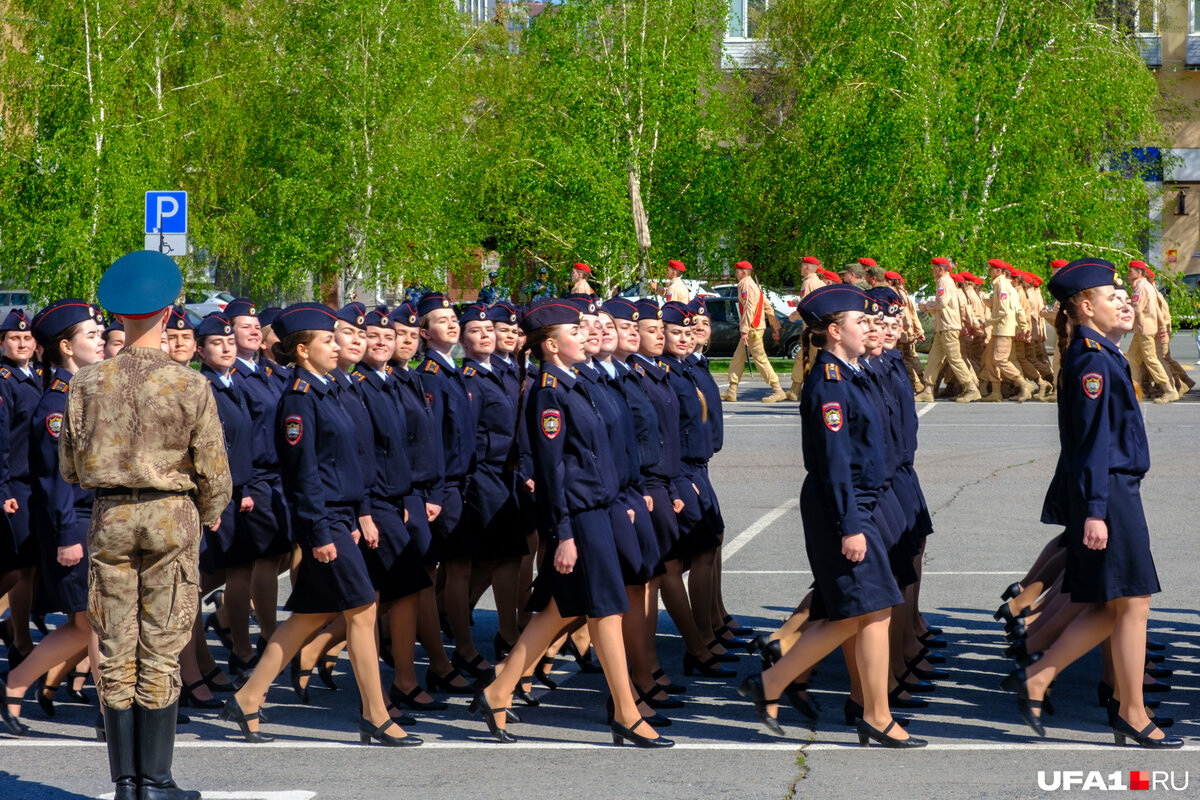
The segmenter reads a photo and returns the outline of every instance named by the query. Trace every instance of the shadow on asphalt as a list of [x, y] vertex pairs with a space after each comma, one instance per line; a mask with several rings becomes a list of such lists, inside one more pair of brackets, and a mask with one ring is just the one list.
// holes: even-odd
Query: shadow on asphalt
[[0, 798], [21, 798], [21, 800], [91, 800], [91, 796], [69, 791], [35, 782], [24, 780], [19, 776], [5, 771], [0, 771]]

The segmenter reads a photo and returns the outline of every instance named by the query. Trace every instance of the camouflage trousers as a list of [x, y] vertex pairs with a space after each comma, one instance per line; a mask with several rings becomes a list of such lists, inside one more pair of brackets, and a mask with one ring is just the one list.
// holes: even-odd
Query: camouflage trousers
[[100, 639], [99, 692], [103, 705], [120, 710], [134, 703], [148, 709], [161, 709], [175, 702], [180, 692], [179, 655], [190, 638], [198, 604], [198, 553], [201, 537], [201, 526], [195, 503], [189, 495], [157, 495], [136, 500], [128, 497], [96, 498], [88, 538], [90, 560], [88, 610], [91, 626]]

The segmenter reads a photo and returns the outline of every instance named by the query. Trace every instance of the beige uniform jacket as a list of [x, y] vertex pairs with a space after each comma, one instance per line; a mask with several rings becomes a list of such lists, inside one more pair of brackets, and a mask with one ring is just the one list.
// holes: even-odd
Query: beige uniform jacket
[[937, 279], [935, 296], [923, 303], [925, 310], [933, 314], [935, 323], [935, 332], [950, 331], [957, 331], [962, 329], [962, 312], [960, 304], [960, 297], [954, 281], [947, 273]]
[[814, 273], [804, 279], [800, 288], [800, 296], [805, 297], [811, 292], [825, 285], [821, 277]]
[[1169, 335], [1172, 329], [1171, 322], [1171, 317], [1169, 305], [1162, 293], [1158, 293], [1158, 302], [1160, 329], [1166, 331]]
[[687, 304], [691, 299], [690, 293], [688, 289], [681, 279], [675, 278], [666, 285], [664, 299], [669, 302], [673, 301]]
[[993, 280], [991, 298], [990, 315], [987, 322], [993, 336], [1001, 336], [1014, 337], [1018, 331], [1027, 329], [1027, 323], [1025, 319], [1023, 310], [1007, 277], [1002, 274]]
[[740, 333], [745, 334], [753, 330], [763, 331], [767, 323], [767, 315], [773, 313], [766, 300], [765, 294], [752, 277], [748, 276], [738, 282], [738, 297], [740, 317], [739, 326]]
[[1141, 277], [1134, 283], [1132, 299], [1135, 310], [1135, 317], [1133, 333], [1154, 336], [1160, 331], [1160, 311], [1158, 303], [1159, 294], [1150, 280], [1145, 277]]
[[982, 321], [971, 301], [971, 294], [969, 289], [966, 284], [958, 284], [959, 298], [964, 330], [968, 329], [972, 331], [979, 329]]

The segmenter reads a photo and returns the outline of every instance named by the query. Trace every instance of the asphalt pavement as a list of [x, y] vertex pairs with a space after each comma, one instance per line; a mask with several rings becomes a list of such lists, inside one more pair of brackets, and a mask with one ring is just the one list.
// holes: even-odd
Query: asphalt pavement
[[[1095, 652], [1068, 669], [1055, 685], [1055, 713], [1041, 741], [1020, 720], [1012, 697], [997, 686], [1011, 664], [1002, 657], [1002, 630], [991, 618], [1003, 588], [1021, 576], [1045, 543], [1059, 531], [1039, 523], [1040, 505], [1057, 456], [1055, 406], [1041, 402], [959, 405], [949, 401], [923, 406], [917, 467], [937, 530], [928, 542], [921, 605], [928, 619], [946, 630], [949, 679], [940, 682], [927, 710], [912, 712], [912, 732], [931, 741], [929, 748], [908, 753], [862, 748], [840, 718], [847, 687], [844, 664], [837, 653], [821, 664], [811, 692], [822, 708], [814, 727], [785, 705], [780, 713], [787, 737], [767, 735], [735, 688], [742, 676], [758, 671], [757, 657], [742, 656], [735, 680], [685, 678], [681, 668], [682, 646], [665, 612], [660, 623], [660, 655], [671, 678], [688, 686], [686, 709], [671, 714], [675, 724], [663, 732], [679, 744], [660, 753], [613, 747], [604, 719], [602, 676], [579, 673], [569, 661], [558, 661], [556, 691], [539, 690], [542, 706], [517, 709], [525, 721], [510, 727], [520, 743], [500, 746], [466, 710], [467, 698], [453, 698], [447, 711], [422, 716], [410, 730], [426, 739], [424, 747], [398, 750], [356, 744], [357, 697], [345, 655], [335, 671], [341, 691], [330, 691], [311, 681], [312, 706], [300, 706], [283, 676], [267, 697], [275, 744], [251, 746], [213, 712], [188, 711], [194, 722], [179, 728], [175, 773], [180, 785], [203, 790], [205, 798], [430, 798], [513, 796], [528, 798], [821, 798], [1031, 798], [1057, 794], [1038, 787], [1056, 771], [1163, 772], [1180, 785], [1191, 768], [1190, 787], [1177, 796], [1200, 796], [1200, 595], [1194, 588], [1197, 450], [1200, 443], [1200, 391], [1175, 404], [1143, 404], [1153, 463], [1142, 492], [1163, 592], [1152, 599], [1151, 636], [1169, 643], [1166, 665], [1176, 671], [1159, 713], [1177, 719], [1171, 732], [1186, 738], [1185, 750], [1159, 753], [1114, 746], [1094, 697], [1100, 662]], [[743, 623], [768, 631], [784, 619], [811, 584], [796, 499], [803, 476], [796, 404], [763, 405], [766, 386], [757, 377], [743, 384], [742, 402], [726, 405], [726, 446], [711, 464], [727, 526], [724, 571], [727, 603]], [[0, 800], [91, 798], [111, 792], [104, 748], [90, 739], [95, 708], [61, 704], [51, 720], [30, 700], [23, 715], [32, 732], [21, 740], [0, 736]], [[489, 644], [496, 630], [489, 596], [476, 612], [475, 641]]]

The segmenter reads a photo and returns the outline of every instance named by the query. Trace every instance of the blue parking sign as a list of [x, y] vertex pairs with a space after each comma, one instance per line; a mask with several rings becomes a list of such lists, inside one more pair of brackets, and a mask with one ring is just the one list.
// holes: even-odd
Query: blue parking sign
[[147, 191], [145, 197], [145, 234], [187, 234], [187, 191]]

